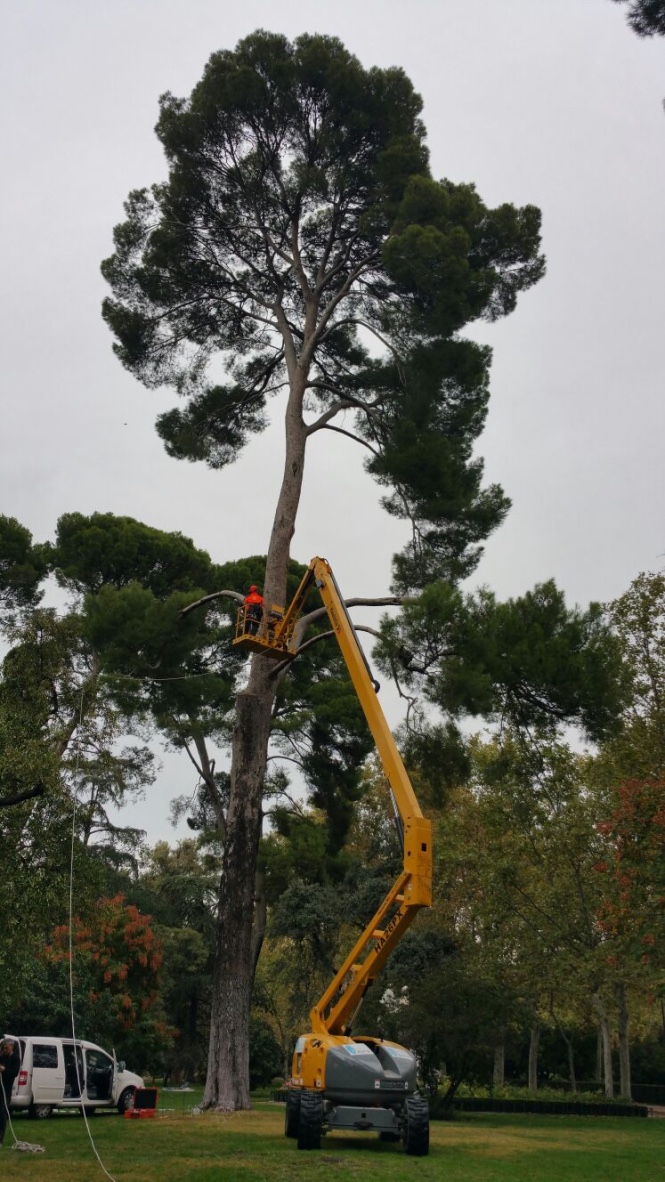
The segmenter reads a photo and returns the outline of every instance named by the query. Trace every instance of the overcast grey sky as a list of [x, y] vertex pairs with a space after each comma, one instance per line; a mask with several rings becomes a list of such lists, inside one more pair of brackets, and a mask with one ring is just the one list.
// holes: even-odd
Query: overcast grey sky
[[[0, 194], [2, 389], [0, 511], [18, 517], [40, 541], [50, 537], [61, 512], [112, 511], [188, 535], [220, 561], [265, 551], [283, 458], [279, 426], [253, 441], [238, 463], [220, 474], [167, 458], [153, 429], [155, 416], [175, 402], [172, 393], [146, 391], [118, 364], [99, 311], [105, 288], [99, 272], [128, 191], [161, 180], [166, 170], [154, 129], [160, 93], [190, 94], [210, 54], [260, 27], [294, 36], [304, 31], [337, 34], [365, 65], [401, 65], [423, 97], [434, 175], [475, 182], [486, 204], [535, 202], [542, 210], [548, 274], [506, 321], [473, 332], [494, 347], [491, 410], [481, 445], [488, 480], [500, 482], [514, 502], [507, 522], [489, 543], [475, 582], [485, 582], [506, 597], [552, 576], [579, 603], [616, 597], [640, 571], [664, 566], [663, 379], [665, 236], [665, 40], [640, 41], [626, 26], [624, 8], [607, 0], [320, 0], [313, 3], [204, 0], [6, 0], [0, 10], [0, 66], [3, 178]], [[347, 595], [385, 594], [392, 553], [404, 543], [403, 527], [380, 510], [376, 486], [362, 474], [361, 456], [333, 434], [313, 440], [293, 556], [304, 562], [317, 552], [329, 558]], [[151, 816], [166, 815], [169, 792], [162, 787], [151, 799]], [[183, 791], [192, 782], [183, 765]]]

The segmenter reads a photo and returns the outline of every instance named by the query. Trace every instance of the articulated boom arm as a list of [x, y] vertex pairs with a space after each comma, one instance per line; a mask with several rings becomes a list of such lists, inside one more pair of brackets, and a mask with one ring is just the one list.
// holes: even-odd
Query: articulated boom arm
[[[423, 817], [405, 768], [377, 696], [368, 666], [332, 571], [326, 560], [318, 557], [312, 560], [291, 603], [282, 618], [263, 626], [251, 647], [256, 651], [272, 650], [269, 655], [296, 656], [294, 629], [312, 585], [319, 590], [379, 754], [385, 773], [390, 785], [403, 839], [403, 871], [331, 983], [311, 1012], [312, 1031], [316, 1033], [345, 1034], [364, 994], [420, 909], [431, 904], [432, 859], [430, 822]], [[243, 643], [240, 635], [235, 643]]]

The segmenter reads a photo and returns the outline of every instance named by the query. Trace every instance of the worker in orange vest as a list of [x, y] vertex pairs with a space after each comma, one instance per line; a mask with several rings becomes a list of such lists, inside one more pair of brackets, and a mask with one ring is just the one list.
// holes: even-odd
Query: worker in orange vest
[[245, 631], [254, 635], [258, 633], [259, 628], [263, 615], [263, 606], [264, 602], [263, 598], [257, 589], [256, 585], [251, 585], [249, 591], [244, 600], [245, 614]]

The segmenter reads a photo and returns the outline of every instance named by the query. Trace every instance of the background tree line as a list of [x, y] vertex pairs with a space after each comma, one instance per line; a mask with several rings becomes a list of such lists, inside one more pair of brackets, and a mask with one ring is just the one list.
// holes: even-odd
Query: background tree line
[[[568, 613], [552, 589], [505, 606], [448, 592], [445, 601], [428, 605], [427, 658], [418, 657], [420, 618], [414, 605], [407, 647], [404, 621], [384, 620], [377, 656], [415, 697], [444, 643], [448, 653], [446, 686], [426, 682], [431, 707], [400, 735], [406, 760], [436, 832], [435, 907], [393, 957], [383, 981], [361, 1010], [362, 1025], [418, 1046], [424, 1076], [433, 1086], [446, 1071], [452, 1091], [463, 1078], [503, 1080], [506, 1068], [535, 1087], [543, 1075], [567, 1077], [571, 1087], [600, 1071], [607, 1092], [631, 1093], [631, 1052], [653, 1083], [661, 1070], [664, 783], [665, 579], [645, 574], [606, 612]], [[0, 827], [9, 872], [3, 881], [3, 1009], [8, 1027], [67, 1031], [69, 1018], [66, 924], [72, 820], [74, 824], [76, 1018], [79, 1030], [141, 1060], [139, 1067], [191, 1076], [205, 1072], [228, 775], [216, 766], [230, 735], [233, 694], [244, 664], [230, 645], [236, 601], [249, 580], [262, 577], [260, 558], [217, 568], [185, 539], [107, 515], [62, 517], [54, 543], [36, 544], [16, 521], [1, 518], [3, 626], [7, 644], [0, 681]], [[263, 932], [252, 1006], [252, 1084], [286, 1071], [292, 1043], [345, 947], [371, 914], [400, 862], [385, 789], [351, 686], [334, 647], [324, 639], [299, 659], [277, 702], [257, 876]], [[187, 841], [147, 849], [142, 834], [108, 816], [154, 783], [155, 737], [189, 756], [195, 793], [173, 805], [194, 833]], [[598, 743], [590, 752], [569, 744], [566, 712], [543, 670], [557, 626], [594, 636], [597, 651], [576, 667]], [[517, 664], [518, 625], [540, 690], [526, 694], [506, 676], [492, 680], [487, 649], [502, 651], [509, 640]], [[180, 615], [183, 607], [227, 584], [211, 612]], [[69, 599], [65, 610], [43, 606], [54, 576]], [[546, 612], [548, 643], [538, 653], [533, 630]], [[475, 703], [495, 725], [474, 732]]]

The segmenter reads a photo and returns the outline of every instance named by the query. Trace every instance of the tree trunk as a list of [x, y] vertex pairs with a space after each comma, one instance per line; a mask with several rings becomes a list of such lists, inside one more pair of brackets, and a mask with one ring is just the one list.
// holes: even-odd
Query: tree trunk
[[596, 1064], [594, 1078], [596, 1083], [601, 1083], [603, 1078], [603, 1041], [601, 1028], [599, 1024], [597, 1031]]
[[540, 1035], [540, 1026], [535, 1018], [530, 1031], [530, 1038], [528, 1064], [528, 1089], [536, 1093], [538, 1085], [538, 1058]]
[[[249, 1108], [249, 1019], [254, 972], [263, 931], [252, 930], [255, 919], [257, 853], [261, 831], [263, 790], [274, 701], [278, 683], [270, 657], [253, 656], [247, 688], [236, 699], [236, 721], [233, 735], [230, 792], [218, 915], [218, 932], [213, 984], [208, 1068], [203, 1107], [226, 1111]], [[304, 467], [306, 432], [301, 413], [306, 376], [298, 368], [291, 376], [291, 389], [286, 414], [286, 450], [284, 472], [267, 557], [264, 596], [266, 605], [285, 603], [290, 549], [302, 485]]]
[[566, 1046], [568, 1061], [570, 1089], [572, 1093], [577, 1093], [577, 1088], [574, 1055], [574, 1049], [572, 1041], [565, 1033], [562, 1026], [558, 1026]]
[[254, 914], [251, 938], [252, 975], [255, 975], [259, 957], [264, 940], [267, 922], [267, 902], [265, 876], [264, 870], [258, 869], [255, 877]]
[[505, 1080], [505, 1046], [503, 1042], [495, 1046], [494, 1051], [493, 1078], [493, 1087], [503, 1087]]
[[197, 991], [190, 997], [188, 1011], [188, 1025], [189, 1037], [192, 1047], [196, 1046], [196, 1041], [198, 1022], [198, 1008], [199, 1000]]
[[274, 603], [285, 605], [290, 546], [294, 532], [304, 473], [306, 430], [302, 417], [302, 406], [305, 388], [306, 375], [299, 375], [293, 384], [286, 413], [286, 450], [283, 477], [272, 529], [267, 558], [264, 597], [268, 609]]
[[629, 1016], [625, 983], [617, 983], [616, 988], [616, 993], [618, 1009], [618, 1031], [619, 1053], [620, 1083], [619, 1090], [622, 1097], [628, 1100], [632, 1100], [632, 1090], [629, 1033]]
[[220, 895], [216, 957], [214, 969], [208, 1071], [203, 1106], [226, 1111], [249, 1107], [249, 1018], [253, 978], [252, 941], [255, 871], [262, 816], [261, 803], [271, 716], [271, 700], [246, 691], [237, 698], [233, 744], [233, 765], [235, 773], [231, 788]]
[[609, 1024], [605, 1007], [599, 995], [594, 993], [592, 1001], [598, 1018], [602, 1041], [603, 1073], [604, 1088], [605, 1096], [610, 1099], [614, 1097], [613, 1072], [611, 1038]]
[[551, 998], [550, 1005], [550, 1012], [556, 1024], [558, 1030], [566, 1046], [568, 1062], [570, 1090], [574, 1094], [577, 1090], [574, 1056], [574, 1051], [572, 1039], [568, 1037], [562, 1023], [555, 1011], [554, 1007], [553, 998]]

